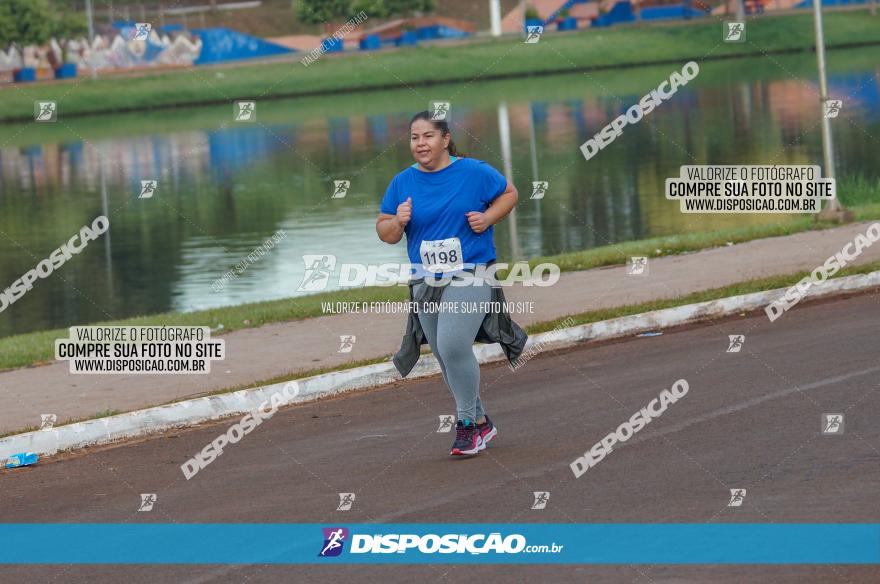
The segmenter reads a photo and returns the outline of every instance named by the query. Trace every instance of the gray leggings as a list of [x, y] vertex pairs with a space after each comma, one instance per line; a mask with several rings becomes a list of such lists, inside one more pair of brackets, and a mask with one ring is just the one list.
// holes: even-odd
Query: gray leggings
[[[479, 394], [480, 368], [473, 351], [473, 344], [487, 311], [478, 311], [462, 310], [462, 304], [446, 304], [453, 309], [428, 312], [422, 311], [418, 313], [419, 322], [440, 365], [443, 377], [455, 400], [459, 420], [469, 419], [474, 421], [484, 415], [483, 407]], [[478, 286], [456, 286], [448, 285], [443, 289], [441, 303], [467, 303], [472, 307], [474, 302], [479, 309], [480, 303], [487, 303], [491, 300], [492, 286], [485, 284]], [[414, 295], [418, 295], [420, 287], [428, 284], [419, 283], [414, 286]]]

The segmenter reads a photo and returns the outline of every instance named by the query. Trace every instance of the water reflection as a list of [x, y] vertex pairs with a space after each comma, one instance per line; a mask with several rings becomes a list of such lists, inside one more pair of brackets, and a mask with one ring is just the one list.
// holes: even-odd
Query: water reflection
[[[0, 286], [8, 286], [94, 217], [103, 213], [111, 218], [111, 229], [103, 243], [93, 244], [54, 277], [39, 281], [27, 295], [0, 314], [0, 335], [140, 314], [196, 309], [294, 296], [303, 274], [302, 254], [333, 253], [340, 262], [406, 261], [404, 246], [387, 246], [375, 236], [374, 223], [379, 201], [391, 177], [411, 163], [406, 126], [415, 110], [411, 99], [394, 99], [378, 111], [358, 112], [352, 97], [328, 98], [321, 115], [292, 119], [278, 113], [291, 106], [280, 101], [259, 124], [234, 124], [217, 110], [192, 110], [197, 122], [167, 131], [154, 131], [146, 114], [134, 132], [106, 132], [107, 120], [99, 132], [0, 148]], [[653, 72], [617, 83], [613, 94], [578, 76], [546, 78], [515, 87], [488, 84], [456, 101], [453, 120], [456, 142], [466, 154], [488, 161], [514, 181], [522, 196], [515, 214], [495, 229], [500, 259], [529, 258], [653, 236], [778, 221], [780, 216], [742, 215], [683, 215], [662, 196], [663, 182], [683, 164], [820, 164], [817, 88], [779, 69], [755, 71], [751, 78], [697, 78], [587, 163], [577, 147], [652, 88]], [[835, 129], [840, 177], [852, 172], [876, 177], [876, 141], [880, 103], [876, 63], [829, 77], [831, 96], [845, 101]], [[218, 293], [210, 284], [280, 228], [289, 235]], [[143, 179], [159, 181], [154, 199], [136, 199]], [[345, 199], [330, 199], [334, 179], [352, 180]], [[529, 200], [532, 180], [550, 182], [544, 200]]]

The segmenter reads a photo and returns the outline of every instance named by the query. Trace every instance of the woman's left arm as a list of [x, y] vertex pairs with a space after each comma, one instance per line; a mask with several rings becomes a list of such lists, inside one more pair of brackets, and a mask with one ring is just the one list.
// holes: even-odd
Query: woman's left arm
[[473, 211], [466, 213], [469, 224], [472, 230], [477, 233], [481, 233], [508, 215], [518, 201], [518, 191], [509, 180], [503, 193], [496, 198], [485, 212], [481, 212]]

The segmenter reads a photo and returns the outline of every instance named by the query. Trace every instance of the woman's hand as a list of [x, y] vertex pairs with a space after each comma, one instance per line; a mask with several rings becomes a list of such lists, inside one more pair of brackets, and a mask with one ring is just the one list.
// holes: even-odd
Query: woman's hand
[[491, 225], [491, 223], [484, 213], [473, 211], [464, 214], [467, 216], [468, 222], [472, 230], [476, 233], [482, 233], [488, 229]]
[[401, 240], [404, 234], [405, 227], [411, 219], [412, 213], [412, 204], [411, 197], [408, 197], [406, 201], [398, 205], [396, 214], [388, 214], [380, 213], [377, 220], [376, 229], [380, 239], [386, 243], [395, 244]]
[[395, 216], [401, 227], [405, 227], [411, 219], [412, 210], [412, 206], [411, 197], [408, 197], [406, 201], [398, 205], [396, 216]]
[[473, 211], [466, 213], [470, 225], [473, 231], [477, 233], [482, 233], [505, 217], [514, 207], [518, 200], [518, 193], [516, 189], [512, 184], [508, 182], [503, 193], [495, 199], [484, 213]]

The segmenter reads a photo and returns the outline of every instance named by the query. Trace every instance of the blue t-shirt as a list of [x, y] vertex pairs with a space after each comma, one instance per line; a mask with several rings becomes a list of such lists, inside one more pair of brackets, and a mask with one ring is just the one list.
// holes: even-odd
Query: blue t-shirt
[[412, 200], [412, 215], [404, 230], [407, 240], [408, 257], [413, 266], [421, 266], [420, 247], [423, 240], [439, 240], [456, 237], [460, 240], [464, 264], [484, 264], [497, 259], [493, 239], [493, 226], [478, 234], [471, 229], [466, 213], [471, 211], [484, 212], [494, 200], [506, 190], [507, 179], [488, 163], [472, 158], [453, 158], [453, 162], [442, 170], [431, 172], [419, 170], [416, 165], [411, 166], [396, 175], [389, 184], [380, 206], [381, 213], [395, 215], [399, 204], [404, 203], [409, 196]]

